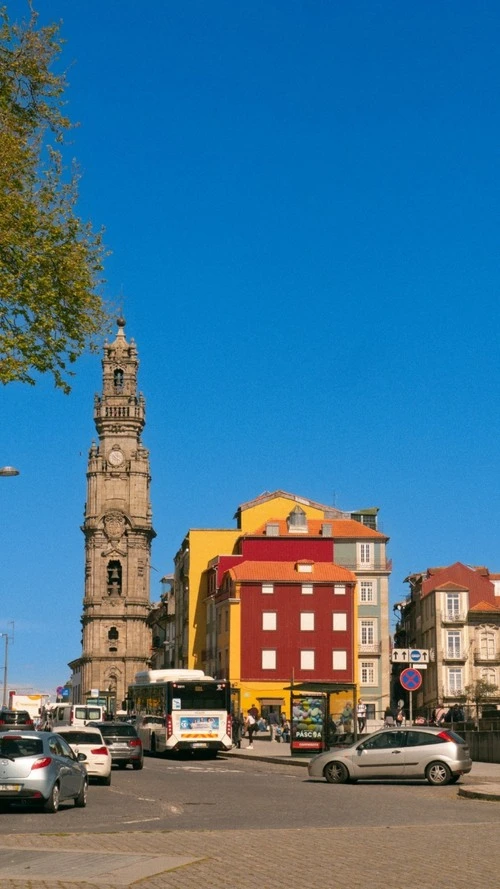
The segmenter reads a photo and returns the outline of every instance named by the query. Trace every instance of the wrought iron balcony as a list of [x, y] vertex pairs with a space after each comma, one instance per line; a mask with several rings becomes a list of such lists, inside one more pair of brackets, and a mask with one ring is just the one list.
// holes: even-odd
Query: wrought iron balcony
[[441, 619], [443, 624], [464, 624], [467, 619], [467, 613], [451, 610], [442, 612]]
[[380, 654], [381, 652], [382, 643], [380, 642], [364, 643], [359, 643], [358, 650], [360, 654]]

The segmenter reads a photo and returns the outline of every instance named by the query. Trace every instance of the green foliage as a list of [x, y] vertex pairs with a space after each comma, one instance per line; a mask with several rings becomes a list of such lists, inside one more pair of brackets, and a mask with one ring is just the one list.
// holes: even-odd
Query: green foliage
[[486, 700], [491, 695], [498, 693], [498, 685], [491, 683], [484, 679], [478, 679], [466, 686], [464, 690], [468, 699], [474, 702], [477, 706]]
[[109, 317], [101, 292], [104, 251], [101, 232], [94, 232], [90, 223], [82, 221], [75, 212], [78, 195], [78, 170], [65, 170], [61, 151], [65, 134], [73, 126], [63, 112], [63, 95], [66, 84], [65, 75], [53, 73], [52, 67], [62, 48], [58, 25], [38, 27], [36, 14], [30, 6], [30, 18], [20, 23], [10, 22], [6, 8], [0, 9], [0, 383], [18, 381], [33, 384], [37, 373], [52, 373], [56, 387], [69, 392], [70, 367], [85, 349], [98, 347], [97, 337], [108, 327]]

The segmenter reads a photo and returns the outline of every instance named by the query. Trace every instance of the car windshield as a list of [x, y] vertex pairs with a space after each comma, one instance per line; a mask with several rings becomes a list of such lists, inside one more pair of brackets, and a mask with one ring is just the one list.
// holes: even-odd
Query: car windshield
[[43, 752], [43, 743], [41, 739], [35, 737], [31, 738], [17, 737], [8, 737], [4, 736], [0, 738], [0, 756], [11, 757], [24, 757], [38, 755]]
[[61, 736], [70, 744], [97, 744], [102, 745], [102, 738], [98, 732], [85, 732], [74, 730], [75, 731], [64, 732], [60, 732]]
[[28, 712], [20, 711], [0, 711], [0, 720], [7, 724], [21, 724], [32, 721]]
[[132, 725], [123, 723], [117, 724], [103, 724], [99, 726], [102, 733], [103, 737], [137, 737], [137, 733], [135, 729]]

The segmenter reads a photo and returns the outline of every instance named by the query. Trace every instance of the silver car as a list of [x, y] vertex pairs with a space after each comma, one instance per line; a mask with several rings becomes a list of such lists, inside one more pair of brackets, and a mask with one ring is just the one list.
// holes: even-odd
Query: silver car
[[77, 757], [64, 739], [55, 733], [21, 730], [0, 733], [0, 806], [4, 807], [9, 804], [21, 801], [40, 804], [47, 812], [56, 813], [60, 802], [72, 799], [77, 807], [86, 807], [88, 783], [87, 773], [82, 761], [82, 756]]
[[465, 740], [455, 732], [447, 729], [415, 726], [381, 731], [363, 737], [349, 746], [333, 748], [312, 758], [308, 766], [309, 775], [314, 778], [325, 778], [330, 784], [369, 779], [426, 779], [431, 785], [444, 785], [456, 782], [461, 775], [471, 772], [472, 764], [469, 749]]

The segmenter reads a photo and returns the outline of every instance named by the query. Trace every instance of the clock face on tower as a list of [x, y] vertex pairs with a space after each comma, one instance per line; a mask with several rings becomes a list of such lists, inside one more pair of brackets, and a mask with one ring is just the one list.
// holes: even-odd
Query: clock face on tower
[[123, 455], [121, 451], [115, 449], [111, 451], [108, 457], [108, 461], [112, 466], [117, 467], [123, 463], [124, 459]]

